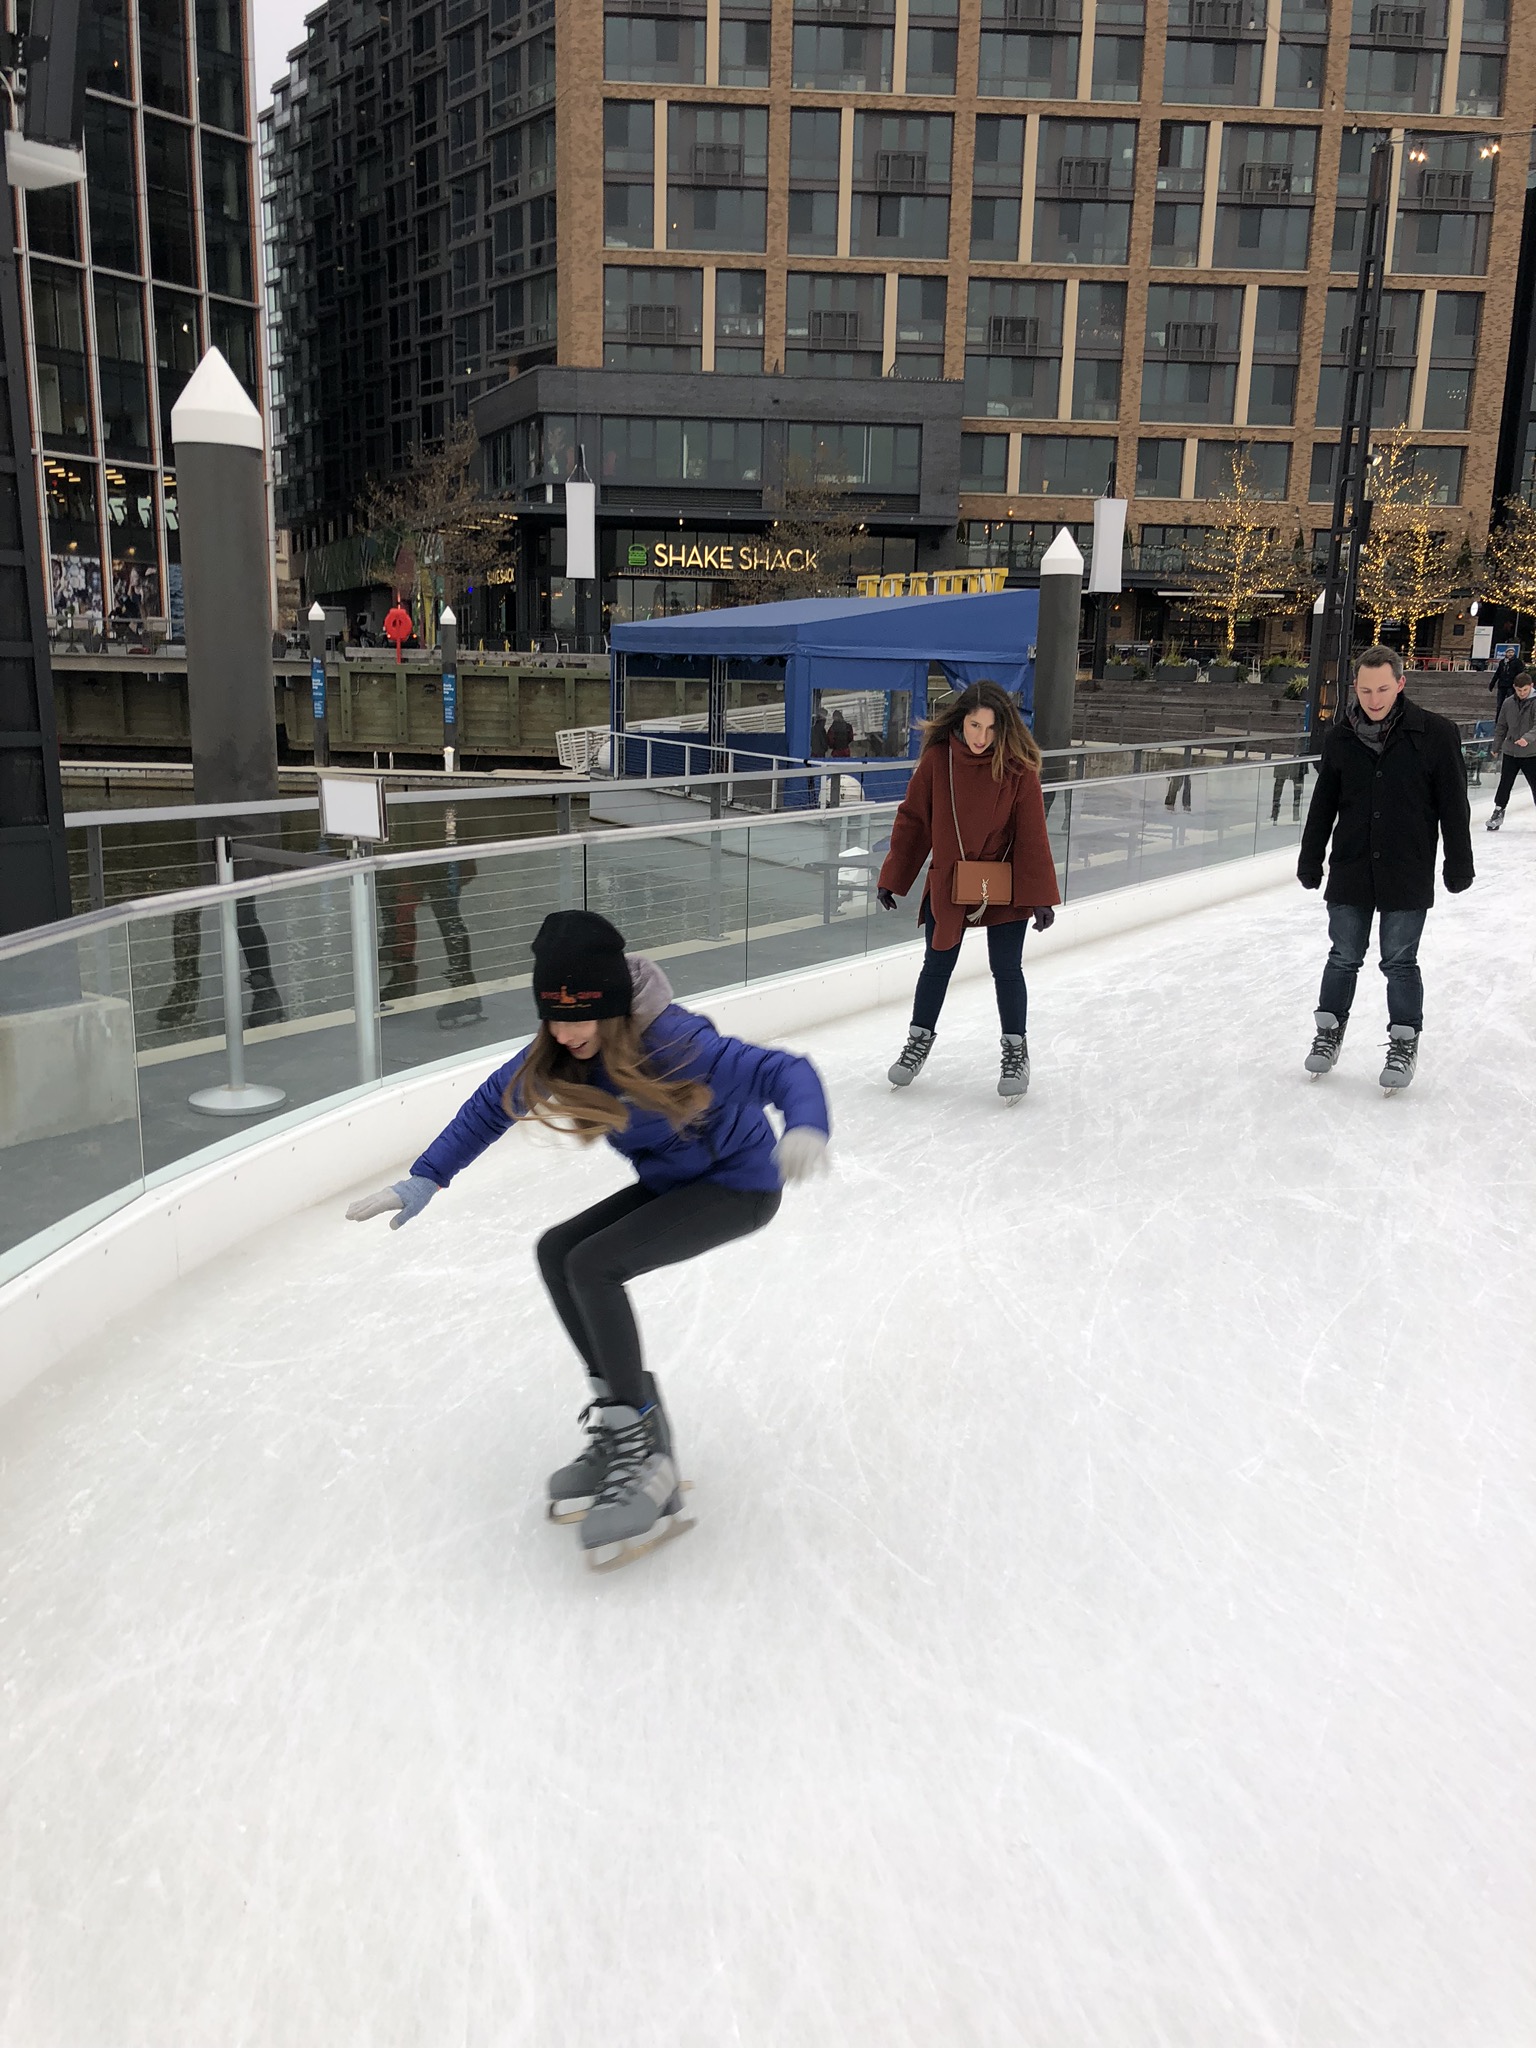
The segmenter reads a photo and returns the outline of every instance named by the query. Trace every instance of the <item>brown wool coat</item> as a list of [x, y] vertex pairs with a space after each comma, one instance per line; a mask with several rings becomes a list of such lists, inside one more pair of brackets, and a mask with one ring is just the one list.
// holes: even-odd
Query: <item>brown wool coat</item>
[[935, 745], [925, 748], [894, 821], [889, 852], [880, 871], [878, 886], [906, 895], [931, 852], [932, 862], [925, 900], [931, 902], [935, 921], [934, 945], [944, 950], [959, 945], [967, 925], [967, 912], [953, 901], [953, 875], [961, 856], [950, 799], [949, 762], [954, 764], [955, 799], [966, 860], [1012, 860], [1014, 875], [1013, 905], [989, 910], [978, 923], [987, 926], [1028, 918], [1033, 909], [1062, 901], [1050, 848], [1040, 779], [1030, 768], [994, 781], [991, 755], [977, 756], [953, 737], [947, 747]]

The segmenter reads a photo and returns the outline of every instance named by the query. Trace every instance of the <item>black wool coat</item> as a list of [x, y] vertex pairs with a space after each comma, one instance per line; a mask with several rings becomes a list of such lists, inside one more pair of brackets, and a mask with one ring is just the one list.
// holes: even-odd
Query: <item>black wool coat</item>
[[1347, 717], [1333, 722], [1324, 742], [1298, 860], [1298, 877], [1308, 889], [1320, 886], [1331, 834], [1326, 901], [1381, 910], [1427, 910], [1433, 903], [1437, 834], [1444, 842], [1443, 879], [1451, 894], [1469, 888], [1474, 878], [1469, 807], [1459, 734], [1452, 722], [1402, 697], [1398, 722], [1379, 757], [1359, 739]]

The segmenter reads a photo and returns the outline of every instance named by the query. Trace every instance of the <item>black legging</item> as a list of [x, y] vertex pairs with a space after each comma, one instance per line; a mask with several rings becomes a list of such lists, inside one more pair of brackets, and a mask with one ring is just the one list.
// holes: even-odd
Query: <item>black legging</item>
[[605, 1381], [615, 1399], [638, 1408], [646, 1398], [640, 1337], [624, 1283], [637, 1276], [687, 1259], [763, 1228], [779, 1210], [782, 1192], [732, 1190], [707, 1181], [695, 1181], [658, 1194], [634, 1184], [544, 1233], [537, 1246], [538, 1263], [554, 1307], [591, 1377]]
[[[1025, 1036], [1027, 1028], [1027, 990], [1022, 970], [1022, 949], [1028, 925], [1027, 918], [986, 927], [989, 961], [994, 982], [1001, 1029], [1005, 1034]], [[950, 980], [959, 957], [960, 943], [943, 950], [934, 944], [935, 924], [930, 902], [924, 900], [923, 923], [928, 945], [914, 996], [912, 1023], [935, 1032]]]
[[1507, 806], [1517, 778], [1523, 774], [1536, 800], [1536, 760], [1522, 760], [1517, 757], [1506, 754], [1501, 759], [1500, 778], [1494, 804], [1500, 811]]

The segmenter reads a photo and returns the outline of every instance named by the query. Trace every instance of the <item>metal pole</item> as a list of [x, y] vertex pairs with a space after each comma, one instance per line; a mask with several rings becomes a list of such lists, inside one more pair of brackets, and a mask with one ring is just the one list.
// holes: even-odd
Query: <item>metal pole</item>
[[1033, 723], [1034, 740], [1043, 750], [1065, 750], [1070, 748], [1075, 691], [1084, 557], [1064, 527], [1052, 542], [1041, 560]]
[[[377, 1080], [381, 1073], [377, 964], [375, 954], [375, 922], [373, 906], [372, 870], [359, 866], [349, 881], [355, 1010], [359, 1082], [366, 1084]], [[355, 841], [352, 849], [354, 860], [360, 856], [361, 848]]]
[[[229, 1077], [227, 1085], [194, 1092], [189, 1098], [189, 1106], [202, 1113], [219, 1116], [242, 1116], [269, 1110], [286, 1100], [283, 1089], [246, 1082], [245, 1075], [240, 952], [235, 898], [226, 897], [219, 905], [222, 994]], [[233, 883], [234, 876], [229, 837], [219, 833], [214, 842], [217, 880], [222, 884]]]
[[451, 608], [445, 606], [439, 620], [439, 640], [441, 667], [442, 710], [444, 734], [443, 753], [445, 771], [452, 774], [455, 770], [458, 734], [457, 619]]
[[329, 766], [330, 758], [326, 663], [326, 613], [317, 600], [307, 614], [310, 657], [310, 673], [314, 732], [313, 749], [314, 766], [318, 769]]

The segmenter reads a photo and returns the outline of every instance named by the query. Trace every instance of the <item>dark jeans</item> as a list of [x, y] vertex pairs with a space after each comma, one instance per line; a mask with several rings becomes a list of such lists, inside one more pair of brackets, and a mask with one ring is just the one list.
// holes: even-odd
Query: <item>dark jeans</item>
[[1303, 789], [1307, 771], [1305, 762], [1277, 767], [1274, 772], [1271, 822], [1277, 822], [1284, 785], [1288, 779], [1294, 784], [1292, 796], [1293, 818], [1299, 818]]
[[[1020, 920], [986, 927], [990, 967], [994, 981], [1001, 1031], [1006, 1034], [1025, 1036], [1027, 1025], [1027, 991], [1022, 969], [1022, 950], [1029, 920]], [[925, 900], [923, 915], [927, 949], [915, 992], [912, 1023], [934, 1032], [960, 951], [960, 944], [945, 950], [934, 945], [935, 923], [931, 907]]]
[[1536, 759], [1527, 761], [1506, 755], [1501, 758], [1500, 777], [1495, 802], [1497, 808], [1504, 809], [1507, 805], [1514, 788], [1517, 777], [1524, 775], [1533, 795], [1536, 800]]
[[[1381, 911], [1379, 934], [1380, 967], [1387, 981], [1389, 1022], [1422, 1030], [1423, 988], [1417, 961], [1418, 946], [1428, 912], [1424, 910]], [[1322, 979], [1318, 1007], [1343, 1022], [1350, 1014], [1359, 971], [1369, 947], [1373, 910], [1350, 905], [1329, 904], [1329, 931], [1332, 944]]]
[[624, 1284], [634, 1277], [687, 1259], [763, 1228], [779, 1210], [782, 1193], [728, 1189], [709, 1182], [697, 1181], [657, 1194], [634, 1184], [543, 1234], [536, 1248], [539, 1266], [554, 1307], [591, 1377], [604, 1380], [616, 1399], [638, 1409], [645, 1400], [640, 1337]]

